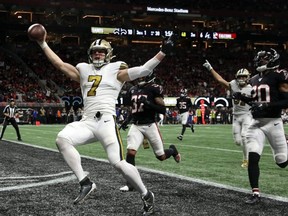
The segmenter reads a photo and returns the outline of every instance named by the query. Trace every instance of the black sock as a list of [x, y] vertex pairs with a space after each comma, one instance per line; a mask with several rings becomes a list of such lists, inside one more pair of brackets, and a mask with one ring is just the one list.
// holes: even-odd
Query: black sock
[[251, 188], [259, 188], [259, 180], [260, 172], [259, 165], [260, 155], [257, 153], [253, 152], [249, 152], [248, 162], [249, 160], [248, 167], [248, 174]]
[[133, 155], [127, 154], [126, 157], [126, 161], [134, 166], [135, 166], [135, 156]]

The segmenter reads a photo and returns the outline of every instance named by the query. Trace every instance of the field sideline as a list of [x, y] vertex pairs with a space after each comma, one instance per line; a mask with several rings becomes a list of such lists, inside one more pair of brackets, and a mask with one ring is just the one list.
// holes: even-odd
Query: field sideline
[[[176, 164], [173, 159], [161, 162], [156, 159], [150, 149], [146, 150], [140, 149], [136, 159], [137, 166], [183, 176], [204, 181], [208, 181], [217, 184], [221, 184], [245, 190], [250, 189], [247, 176], [247, 170], [240, 167], [242, 156], [241, 148], [233, 144], [231, 132], [231, 125], [196, 125], [194, 134], [188, 128], [182, 142], [176, 139], [181, 129], [181, 125], [165, 125], [160, 127], [166, 147], [173, 143], [177, 146], [182, 156], [182, 163]], [[276, 166], [273, 160], [271, 151], [268, 145], [265, 148], [260, 164], [261, 168], [260, 187], [263, 193], [281, 197], [288, 198], [287, 181], [287, 169], [281, 169]], [[26, 125], [20, 125], [23, 142], [28, 144], [41, 146], [51, 149], [56, 149], [55, 142], [55, 138], [57, 134], [65, 125], [42, 125], [38, 126]], [[106, 156], [100, 144], [92, 144], [78, 147], [80, 154], [99, 159], [106, 159]], [[16, 137], [13, 126], [8, 126], [3, 139], [15, 141]], [[126, 144], [126, 137], [127, 131], [120, 132], [125, 146]], [[287, 132], [287, 125], [285, 129]]]

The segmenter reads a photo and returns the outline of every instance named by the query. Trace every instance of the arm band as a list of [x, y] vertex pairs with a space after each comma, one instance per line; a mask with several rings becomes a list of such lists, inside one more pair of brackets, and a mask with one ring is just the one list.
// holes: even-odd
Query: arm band
[[157, 58], [154, 57], [148, 61], [142, 66], [134, 67], [128, 69], [128, 75], [130, 79], [131, 80], [135, 80], [135, 79], [149, 75], [153, 70], [160, 62]]
[[37, 40], [37, 42], [42, 49], [46, 48], [47, 46], [48, 48], [48, 44], [44, 41], [38, 42]]

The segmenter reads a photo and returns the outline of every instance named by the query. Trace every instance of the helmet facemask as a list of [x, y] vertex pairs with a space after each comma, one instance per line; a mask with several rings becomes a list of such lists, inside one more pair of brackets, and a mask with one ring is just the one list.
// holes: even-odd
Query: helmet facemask
[[[89, 50], [88, 48], [88, 51], [89, 63], [93, 63], [93, 65], [97, 68], [99, 68], [106, 64], [110, 63], [111, 59], [114, 57], [112, 53], [113, 49], [110, 44], [110, 43], [105, 40], [101, 39], [98, 39], [91, 43]], [[93, 56], [93, 52], [97, 51], [95, 50], [99, 50], [99, 53], [103, 53], [103, 49], [105, 52], [105, 58], [103, 59], [94, 59]]]
[[275, 50], [271, 48], [271, 51], [259, 51], [255, 57], [254, 59], [254, 63], [257, 71], [261, 73], [262, 73], [266, 71], [277, 69], [280, 65], [280, 61], [279, 60], [280, 56]]
[[187, 89], [181, 89], [180, 92], [180, 97], [186, 97], [187, 95]]
[[156, 78], [153, 72], [148, 75], [144, 77], [138, 78], [138, 86], [143, 86], [149, 83], [150, 83], [154, 82], [155, 78]]

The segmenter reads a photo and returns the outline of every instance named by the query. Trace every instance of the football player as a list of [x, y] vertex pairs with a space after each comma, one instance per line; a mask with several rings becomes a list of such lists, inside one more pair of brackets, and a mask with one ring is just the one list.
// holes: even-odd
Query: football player
[[192, 103], [190, 98], [187, 95], [187, 89], [181, 89], [180, 93], [180, 97], [176, 99], [176, 106], [180, 114], [180, 120], [182, 125], [182, 129], [181, 134], [176, 138], [179, 139], [181, 142], [183, 139], [183, 137], [186, 130], [186, 127], [190, 127], [192, 132], [194, 133], [194, 127], [193, 120], [190, 125], [188, 122], [188, 120], [189, 112], [192, 107]]
[[154, 194], [149, 190], [144, 185], [136, 167], [128, 163], [124, 158], [122, 141], [120, 135], [116, 122], [116, 110], [115, 112], [116, 103], [119, 93], [125, 82], [133, 80], [149, 75], [153, 70], [164, 58], [167, 53], [169, 53], [174, 46], [176, 37], [173, 35], [164, 40], [160, 50], [156, 55], [141, 66], [129, 68], [125, 62], [121, 61], [111, 62], [113, 55], [113, 50], [109, 42], [103, 39], [95, 39], [88, 50], [89, 63], [79, 63], [76, 67], [62, 60], [48, 45], [46, 41], [46, 33], [43, 41], [37, 41], [48, 59], [53, 65], [57, 69], [66, 75], [71, 79], [80, 83], [84, 107], [84, 112], [81, 121], [73, 122], [65, 126], [65, 128], [58, 133], [56, 140], [57, 147], [63, 156], [66, 162], [75, 174], [80, 184], [80, 191], [78, 197], [74, 200], [74, 204], [81, 203], [92, 191], [96, 189], [96, 184], [89, 179], [81, 164], [81, 157], [75, 146], [82, 145], [99, 141], [107, 153], [108, 159], [111, 164], [140, 194], [144, 204], [143, 211], [143, 215], [147, 215], [154, 212]]
[[288, 107], [288, 73], [286, 70], [280, 69], [280, 55], [273, 49], [266, 51], [259, 51], [254, 59], [257, 74], [251, 78], [250, 82], [253, 88], [251, 96], [250, 98], [240, 93], [235, 93], [234, 97], [251, 104], [251, 111], [254, 119], [248, 129], [247, 134], [247, 148], [249, 153], [248, 174], [250, 185], [252, 189], [252, 194], [245, 202], [248, 204], [254, 204], [260, 201], [259, 179], [260, 173], [259, 163], [265, 144], [265, 138], [267, 138], [272, 150], [273, 156], [276, 163], [279, 167], [284, 168], [288, 165], [287, 154], [287, 143], [284, 131], [283, 122], [281, 118], [281, 110]]
[[3, 112], [4, 116], [3, 127], [1, 131], [0, 140], [4, 137], [3, 136], [8, 124], [11, 123], [15, 130], [17, 135], [18, 141], [22, 141], [19, 128], [17, 123], [16, 120], [16, 116], [19, 112], [18, 108], [15, 104], [15, 102], [13, 98], [12, 97], [9, 101], [9, 105], [5, 106]]
[[[234, 143], [242, 148], [243, 154], [243, 159], [241, 167], [246, 168], [248, 167], [248, 155], [246, 143], [247, 144], [246, 135], [248, 128], [252, 121], [252, 116], [250, 110], [250, 106], [244, 102], [238, 99], [232, 99], [233, 109], [233, 116], [232, 131]], [[234, 79], [230, 82], [226, 81], [223, 77], [214, 70], [210, 63], [206, 59], [206, 62], [202, 65], [208, 70], [212, 73], [213, 77], [223, 86], [230, 91], [231, 95], [236, 92], [240, 92], [245, 95], [250, 95], [252, 90], [252, 86], [248, 83], [250, 76], [250, 74], [248, 70], [244, 68], [239, 69], [236, 74]]]
[[[140, 78], [138, 84], [134, 86], [130, 89], [128, 94], [131, 101], [131, 113], [129, 117], [121, 126], [121, 128], [125, 129], [130, 120], [132, 124], [129, 130], [127, 137], [127, 148], [126, 161], [134, 166], [135, 166], [135, 157], [139, 148], [143, 142], [145, 137], [147, 139], [151, 146], [157, 159], [161, 161], [165, 160], [173, 156], [175, 161], [179, 163], [181, 159], [181, 156], [176, 149], [175, 145], [170, 145], [168, 149], [164, 149], [164, 146], [161, 134], [156, 120], [156, 116], [160, 113], [165, 115], [166, 109], [163, 94], [163, 90], [162, 86], [155, 83], [154, 81], [155, 77], [153, 73], [144, 78]], [[134, 189], [132, 185], [128, 184], [120, 188], [121, 192], [131, 191]]]

